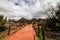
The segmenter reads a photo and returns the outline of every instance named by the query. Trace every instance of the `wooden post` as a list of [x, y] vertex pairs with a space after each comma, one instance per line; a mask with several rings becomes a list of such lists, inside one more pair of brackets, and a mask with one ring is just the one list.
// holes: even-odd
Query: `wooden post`
[[40, 29], [38, 25], [38, 36], [41, 36], [39, 35], [40, 33]]
[[9, 27], [8, 35], [10, 35], [11, 25]]
[[34, 36], [34, 40], [35, 40], [35, 34]]
[[42, 39], [45, 40], [44, 31], [44, 29], [42, 29]]

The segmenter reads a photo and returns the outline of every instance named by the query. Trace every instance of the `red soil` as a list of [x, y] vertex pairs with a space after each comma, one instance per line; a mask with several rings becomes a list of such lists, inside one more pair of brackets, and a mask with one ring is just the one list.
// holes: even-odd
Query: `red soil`
[[36, 35], [35, 32], [32, 27], [32, 24], [28, 24], [30, 25], [27, 25], [23, 28], [21, 29], [17, 32], [11, 36], [5, 39], [6, 40], [38, 40], [36, 36], [33, 35]]

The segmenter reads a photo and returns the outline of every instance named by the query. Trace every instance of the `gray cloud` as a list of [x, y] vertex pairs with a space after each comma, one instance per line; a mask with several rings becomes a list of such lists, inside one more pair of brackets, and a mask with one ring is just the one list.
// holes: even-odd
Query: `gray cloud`
[[[55, 10], [59, 9], [57, 8], [57, 4], [60, 4], [60, 0], [0, 0], [0, 12], [3, 12], [1, 13], [0, 14], [2, 14], [8, 17], [9, 18], [14, 19], [16, 19], [14, 20], [19, 19], [23, 17], [27, 19], [38, 18], [36, 19], [41, 18], [46, 18], [48, 16], [44, 13], [46, 13], [50, 15], [49, 13], [51, 13], [52, 9], [50, 8], [54, 8]], [[48, 11], [49, 10], [51, 11]], [[53, 11], [53, 13], [54, 13], [54, 12]]]

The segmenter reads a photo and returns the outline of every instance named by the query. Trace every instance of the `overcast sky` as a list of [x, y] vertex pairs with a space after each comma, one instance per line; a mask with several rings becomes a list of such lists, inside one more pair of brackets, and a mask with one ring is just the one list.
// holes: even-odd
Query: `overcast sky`
[[[52, 7], [57, 10], [56, 7], [57, 9], [57, 4], [59, 4], [60, 2], [60, 0], [0, 0], [0, 14], [7, 16], [9, 18], [17, 20], [23, 17], [24, 18], [28, 19], [37, 18], [37, 19], [40, 18], [46, 18], [48, 16], [44, 14], [46, 10], [50, 9], [51, 10]], [[52, 12], [50, 10], [49, 12], [46, 13], [48, 13]]]

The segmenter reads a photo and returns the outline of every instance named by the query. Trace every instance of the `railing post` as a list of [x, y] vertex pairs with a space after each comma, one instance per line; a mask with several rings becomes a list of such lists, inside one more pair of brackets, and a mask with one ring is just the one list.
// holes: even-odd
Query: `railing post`
[[34, 36], [34, 40], [35, 40], [35, 34]]
[[8, 35], [10, 35], [11, 25], [9, 26]]
[[45, 40], [44, 31], [43, 27], [42, 30], [42, 40]]

